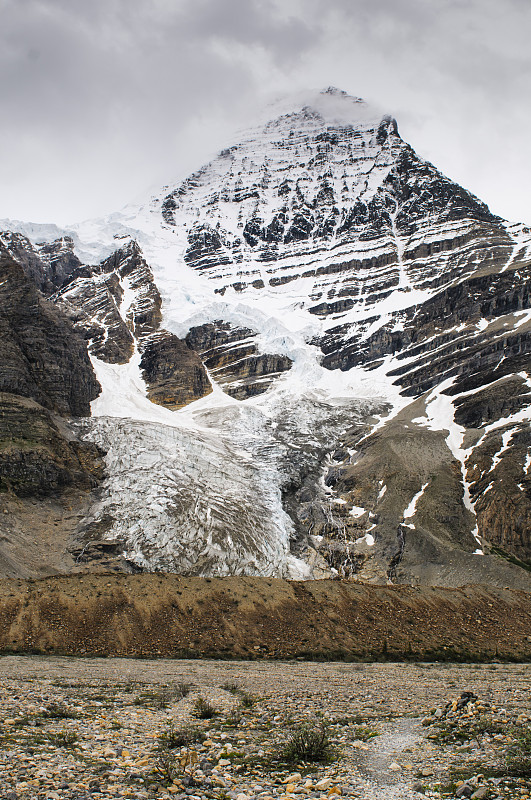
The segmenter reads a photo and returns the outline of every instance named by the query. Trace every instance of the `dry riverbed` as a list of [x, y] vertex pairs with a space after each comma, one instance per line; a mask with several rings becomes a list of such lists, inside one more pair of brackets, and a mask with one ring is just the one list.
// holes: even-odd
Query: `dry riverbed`
[[[531, 677], [528, 665], [378, 664], [91, 659], [6, 656], [0, 659], [0, 701], [2, 720], [0, 748], [0, 797], [7, 798], [162, 798], [236, 800], [371, 798], [471, 797], [528, 799], [531, 781], [514, 757], [519, 734], [528, 735], [531, 716]], [[325, 760], [314, 762], [286, 756], [285, 745], [294, 743], [297, 733], [323, 730], [331, 742]], [[209, 704], [217, 714], [208, 720], [197, 717], [199, 697], [207, 714]]]

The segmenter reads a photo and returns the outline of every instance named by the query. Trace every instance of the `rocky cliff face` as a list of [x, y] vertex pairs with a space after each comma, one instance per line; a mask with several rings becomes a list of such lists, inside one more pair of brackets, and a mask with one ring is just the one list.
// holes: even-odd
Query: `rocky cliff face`
[[177, 409], [209, 393], [211, 386], [202, 363], [184, 342], [161, 327], [161, 298], [153, 278], [153, 274], [135, 241], [130, 241], [95, 267], [88, 267], [76, 272], [53, 297], [54, 301], [68, 313], [75, 324], [89, 340], [89, 352], [106, 363], [127, 364], [136, 350], [141, 354], [140, 369], [146, 385], [147, 395], [151, 401], [172, 409]]
[[[61, 526], [61, 537], [47, 518], [52, 504], [64, 513], [74, 505], [80, 508], [86, 504], [86, 498], [103, 478], [103, 453], [95, 444], [81, 441], [65, 419], [90, 415], [90, 403], [101, 391], [89, 359], [85, 342], [58, 308], [43, 298], [33, 282], [7, 251], [2, 250], [0, 256], [0, 497], [1, 517], [0, 568], [3, 574], [23, 576], [45, 574], [67, 567], [61, 556], [67, 549], [64, 539], [73, 535], [75, 523], [70, 513], [70, 523]], [[31, 248], [26, 263], [31, 262]]]
[[0, 492], [14, 495], [20, 498], [31, 497], [41, 497], [62, 492], [66, 487], [75, 487], [82, 490], [94, 488], [103, 477], [103, 452], [93, 444], [79, 441], [73, 435], [66, 437], [65, 431], [46, 409], [29, 399], [6, 393], [0, 393]]
[[316, 577], [336, 575], [372, 581], [459, 584], [480, 580], [502, 585], [529, 581], [531, 496], [530, 479], [531, 314], [528, 289], [531, 260], [531, 230], [493, 216], [486, 205], [421, 158], [400, 136], [396, 121], [331, 88], [256, 128], [177, 186], [168, 186], [143, 207], [58, 234], [7, 232], [1, 238], [23, 270], [69, 318], [86, 343], [104, 392], [92, 405], [94, 420], [84, 425], [84, 437], [106, 450], [107, 475], [98, 498], [79, 525], [89, 539], [95, 529], [140, 568], [203, 574], [262, 574]]
[[100, 390], [87, 354], [85, 342], [75, 331], [61, 312], [43, 300], [33, 283], [28, 279], [19, 265], [4, 251], [0, 257], [0, 391], [33, 399], [46, 408], [64, 415], [81, 416], [90, 414], [90, 403], [98, 395]]
[[265, 392], [281, 373], [290, 369], [293, 363], [290, 357], [272, 354], [259, 354], [256, 342], [256, 332], [247, 328], [234, 327], [222, 320], [191, 328], [185, 340], [192, 349], [198, 352], [210, 373], [228, 395], [241, 400]]

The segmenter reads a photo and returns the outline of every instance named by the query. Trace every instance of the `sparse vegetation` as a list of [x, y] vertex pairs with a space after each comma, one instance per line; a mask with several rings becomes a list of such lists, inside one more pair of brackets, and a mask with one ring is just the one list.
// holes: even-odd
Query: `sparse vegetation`
[[187, 725], [180, 727], [175, 727], [174, 723], [170, 722], [165, 730], [158, 736], [159, 747], [167, 749], [173, 749], [183, 747], [187, 747], [191, 744], [200, 743], [206, 738], [206, 734], [198, 728], [191, 725]]
[[56, 733], [51, 732], [45, 735], [48, 741], [58, 747], [69, 748], [74, 746], [77, 742], [78, 738], [75, 732], [64, 730]]
[[158, 774], [166, 781], [171, 782], [178, 777], [180, 770], [180, 765], [178, 760], [174, 753], [171, 750], [164, 748], [157, 754], [155, 769]]
[[251, 694], [244, 691], [239, 692], [240, 702], [243, 708], [252, 709], [257, 702], [257, 698]]
[[[527, 700], [528, 677], [526, 667], [500, 665], [495, 672], [484, 666], [431, 666], [429, 704], [413, 695], [420, 676], [415, 668], [390, 669], [374, 665], [360, 682], [350, 669], [294, 667], [300, 673], [300, 682], [293, 680], [294, 665], [275, 667], [275, 682], [264, 682], [264, 668], [250, 668], [243, 679], [218, 696], [211, 687], [210, 665], [194, 665], [194, 693], [171, 714], [156, 707], [165, 688], [175, 697], [180, 673], [169, 676], [165, 663], [157, 672], [165, 684], [148, 683], [144, 664], [138, 671], [145, 681], [136, 683], [132, 695], [114, 680], [114, 665], [110, 671], [112, 677], [92, 686], [52, 687], [49, 682], [5, 680], [9, 690], [1, 695], [4, 724], [0, 736], [0, 765], [8, 777], [4, 792], [17, 792], [16, 785], [33, 780], [37, 772], [55, 764], [53, 777], [43, 776], [45, 792], [59, 791], [68, 783], [68, 795], [76, 793], [75, 784], [86, 784], [86, 794], [108, 796], [199, 795], [207, 800], [228, 800], [228, 793], [252, 797], [258, 784], [271, 794], [326, 795], [331, 799], [349, 796], [366, 764], [371, 770], [398, 735], [400, 771], [383, 773], [382, 795], [397, 781], [423, 788], [426, 797], [453, 797], [464, 781], [468, 791], [489, 791], [483, 800], [523, 800], [531, 787], [531, 728]], [[246, 708], [240, 700], [249, 692], [260, 699], [259, 710]], [[459, 707], [464, 688], [474, 688], [478, 697]], [[141, 693], [148, 709], [131, 707], [134, 698]], [[239, 677], [239, 664], [217, 681], [219, 685], [229, 675]], [[206, 719], [193, 719], [194, 700]], [[447, 688], [456, 681], [459, 688], [449, 700]], [[370, 798], [361, 783], [353, 795]], [[418, 728], [419, 715], [426, 714], [423, 730]], [[411, 745], [403, 748], [405, 732]], [[211, 720], [212, 705], [217, 715]]]
[[240, 725], [243, 715], [242, 711], [238, 707], [228, 712], [226, 716], [224, 722], [224, 726], [232, 728], [236, 728]]
[[45, 710], [41, 712], [41, 716], [46, 719], [74, 719], [78, 718], [79, 714], [62, 703], [51, 703], [46, 706]]
[[466, 742], [474, 738], [480, 746], [484, 736], [487, 735], [491, 736], [505, 732], [505, 726], [498, 721], [487, 715], [482, 715], [473, 719], [456, 719], [444, 720], [438, 723], [434, 726], [435, 730], [429, 735], [429, 738], [441, 745]]
[[237, 694], [241, 691], [237, 683], [236, 683], [232, 681], [228, 681], [223, 684], [222, 684], [220, 688], [232, 694]]
[[510, 734], [510, 742], [506, 754], [506, 762], [508, 770], [513, 774], [517, 774], [527, 777], [531, 777], [531, 725], [528, 724], [512, 728]]
[[175, 691], [174, 691], [168, 687], [164, 687], [157, 691], [146, 691], [142, 692], [135, 698], [133, 702], [135, 706], [143, 706], [158, 709], [163, 709], [168, 707], [175, 696]]
[[209, 701], [200, 695], [194, 702], [193, 707], [193, 712], [194, 716], [200, 719], [211, 719], [218, 715], [219, 713]]
[[301, 724], [291, 731], [287, 739], [280, 747], [278, 754], [281, 759], [290, 763], [309, 762], [321, 762], [329, 760], [332, 755], [328, 726], [321, 721], [314, 724], [308, 723]]
[[362, 726], [357, 726], [352, 730], [352, 734], [353, 738], [361, 741], [366, 742], [373, 738], [378, 736], [380, 734], [376, 729], [366, 725], [360, 725]]
[[179, 682], [176, 687], [175, 694], [175, 699], [180, 700], [188, 696], [192, 688], [191, 684], [184, 682]]

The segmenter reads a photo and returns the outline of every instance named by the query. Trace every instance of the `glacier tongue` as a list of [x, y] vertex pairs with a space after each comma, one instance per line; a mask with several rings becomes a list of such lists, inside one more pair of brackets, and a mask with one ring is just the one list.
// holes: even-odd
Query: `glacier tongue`
[[172, 426], [150, 421], [101, 417], [86, 422], [86, 436], [106, 450], [107, 477], [89, 522], [104, 523], [112, 519], [106, 536], [123, 543], [126, 558], [141, 568], [201, 575], [261, 575], [303, 578], [312, 576], [306, 564], [290, 555], [290, 543], [295, 537], [294, 525], [282, 505], [282, 490], [299, 483], [309, 473], [318, 474], [325, 453], [345, 429], [363, 420], [375, 406], [374, 401], [352, 400], [326, 401], [314, 393], [304, 398], [289, 398], [289, 393], [281, 392], [269, 397], [264, 410], [251, 403], [198, 402], [199, 409], [192, 414], [175, 414], [181, 424]]

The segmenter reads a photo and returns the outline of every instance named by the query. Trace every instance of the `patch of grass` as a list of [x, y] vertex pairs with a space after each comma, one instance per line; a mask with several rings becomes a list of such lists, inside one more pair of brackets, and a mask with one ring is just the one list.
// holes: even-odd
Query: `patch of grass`
[[223, 723], [225, 727], [233, 728], [237, 728], [240, 724], [243, 716], [242, 711], [238, 709], [233, 709], [227, 714]]
[[378, 731], [372, 727], [365, 725], [357, 726], [352, 730], [352, 734], [354, 738], [364, 742], [370, 741], [369, 740], [380, 735]]
[[72, 710], [62, 703], [51, 703], [46, 706], [45, 710], [41, 712], [41, 716], [46, 719], [76, 719], [79, 717], [79, 713]]
[[211, 719], [219, 715], [219, 713], [209, 701], [200, 695], [194, 702], [192, 712], [194, 716], [200, 719]]
[[531, 777], [531, 727], [529, 724], [512, 728], [510, 732], [511, 738], [506, 754], [506, 765], [511, 774], [515, 774], [525, 777]]
[[[458, 783], [468, 780], [471, 776], [481, 773], [485, 779], [492, 778], [500, 778], [506, 776], [505, 768], [485, 764], [484, 760], [472, 761], [467, 763], [466, 767], [458, 767], [454, 766], [449, 768], [448, 775], [448, 791], [451, 791], [450, 786], [456, 787]], [[446, 785], [442, 784], [443, 788]]]
[[159, 747], [167, 749], [173, 749], [183, 747], [187, 747], [191, 744], [204, 742], [206, 734], [198, 728], [190, 725], [176, 728], [173, 722], [170, 722], [165, 730], [158, 736]]
[[239, 694], [240, 702], [242, 707], [248, 709], [252, 709], [257, 702], [257, 698], [253, 696], [253, 695], [249, 693], [241, 690], [238, 694]]
[[506, 732], [506, 726], [498, 721], [487, 715], [482, 715], [476, 718], [459, 720], [458, 719], [444, 720], [434, 725], [434, 731], [429, 735], [429, 739], [441, 745], [445, 745], [453, 743], [461, 743], [475, 739], [480, 746], [483, 738], [486, 734], [490, 736]]
[[314, 724], [308, 723], [302, 724], [291, 731], [287, 738], [281, 745], [278, 754], [279, 758], [289, 763], [310, 762], [321, 762], [330, 760], [332, 756], [332, 751], [328, 727], [324, 722]]
[[348, 726], [352, 724], [358, 725], [362, 725], [367, 720], [360, 714], [355, 714], [342, 717], [335, 717], [331, 720], [334, 725], [341, 726]]
[[158, 709], [163, 709], [168, 707], [175, 696], [175, 694], [168, 686], [157, 691], [151, 690], [147, 690], [142, 692], [134, 699], [133, 704], [136, 706], [141, 706]]
[[238, 694], [241, 690], [237, 683], [236, 683], [232, 681], [228, 681], [223, 684], [222, 684], [220, 688], [232, 694]]
[[239, 687], [238, 684], [232, 681], [227, 681], [220, 687], [234, 695], [239, 697], [242, 707], [249, 709], [253, 708], [258, 699], [248, 692]]
[[193, 686], [189, 683], [183, 682], [179, 682], [176, 687], [175, 692], [175, 699], [180, 700], [188, 696]]
[[38, 716], [33, 716], [26, 714], [16, 719], [13, 725], [9, 726], [13, 729], [22, 728], [28, 726], [38, 726], [42, 724], [41, 718]]
[[48, 741], [58, 747], [69, 748], [74, 746], [77, 742], [78, 738], [76, 733], [72, 731], [68, 731], [64, 730], [56, 733], [49, 733], [45, 735]]

